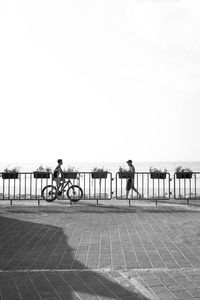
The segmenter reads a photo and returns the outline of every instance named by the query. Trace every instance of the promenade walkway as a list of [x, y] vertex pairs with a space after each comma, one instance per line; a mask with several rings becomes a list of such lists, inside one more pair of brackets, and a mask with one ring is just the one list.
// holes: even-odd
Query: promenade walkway
[[95, 204], [86, 204], [80, 203], [70, 206], [61, 202], [56, 202], [49, 204], [41, 202], [41, 206], [30, 206], [25, 201], [12, 207], [0, 203], [0, 299], [18, 300], [25, 299], [29, 300], [36, 299], [120, 299], [124, 300], [139, 299], [200, 299], [200, 207], [183, 205], [162, 203], [157, 206], [141, 200], [133, 201], [131, 207], [123, 205], [113, 206], [104, 205], [96, 207]]

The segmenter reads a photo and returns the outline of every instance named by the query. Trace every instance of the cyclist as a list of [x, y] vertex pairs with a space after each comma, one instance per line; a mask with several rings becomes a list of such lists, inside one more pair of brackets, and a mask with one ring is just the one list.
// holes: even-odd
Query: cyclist
[[59, 175], [62, 175], [63, 171], [61, 167], [61, 166], [63, 163], [62, 159], [58, 159], [57, 161], [58, 165], [57, 166], [54, 170], [53, 175], [53, 180], [57, 181], [56, 182], [57, 187], [59, 187], [61, 183], [61, 181], [63, 181], [62, 177]]

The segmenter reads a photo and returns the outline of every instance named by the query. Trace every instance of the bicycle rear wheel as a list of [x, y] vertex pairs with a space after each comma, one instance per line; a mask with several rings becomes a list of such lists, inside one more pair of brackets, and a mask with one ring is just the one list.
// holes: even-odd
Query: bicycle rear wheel
[[56, 187], [52, 185], [47, 185], [49, 186], [44, 187], [42, 191], [42, 197], [45, 201], [50, 202], [54, 201], [56, 199], [57, 195], [57, 191]]
[[67, 197], [73, 202], [78, 202], [83, 196], [83, 192], [81, 188], [77, 185], [72, 185], [72, 187], [71, 185], [67, 191]]

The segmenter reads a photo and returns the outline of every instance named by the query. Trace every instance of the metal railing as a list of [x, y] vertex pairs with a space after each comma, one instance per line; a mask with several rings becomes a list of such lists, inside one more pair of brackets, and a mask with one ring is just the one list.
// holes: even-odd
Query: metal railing
[[[148, 172], [136, 172], [134, 176], [134, 186], [141, 196], [141, 197], [132, 189], [131, 189], [127, 198], [126, 187], [129, 177], [117, 172], [113, 178], [112, 172], [108, 172], [99, 178], [91, 172], [78, 172], [74, 178], [70, 179], [72, 183], [80, 186], [83, 191], [83, 198], [79, 201], [95, 200], [97, 204], [102, 200], [110, 200], [115, 197], [118, 200], [129, 200], [129, 205], [133, 199], [155, 200], [157, 205], [158, 200], [169, 200], [172, 193], [175, 200], [182, 200], [186, 199], [188, 204], [190, 199], [196, 200], [200, 200], [200, 172], [193, 172], [188, 178], [186, 174], [181, 178], [176, 172], [171, 179], [169, 172], [160, 176], [162, 177], [154, 176]], [[54, 183], [52, 173], [44, 174], [40, 176], [34, 172], [21, 172], [14, 175], [2, 172], [0, 175], [0, 200], [9, 200], [11, 205], [16, 200], [36, 200], [39, 206], [42, 199], [41, 193], [43, 188], [47, 185], [56, 184]], [[66, 192], [60, 199], [67, 200]], [[171, 184], [171, 180], [174, 180], [173, 184]], [[113, 186], [116, 189], [113, 191]]]
[[136, 172], [134, 176], [134, 186], [137, 191], [138, 191], [140, 195], [138, 195], [132, 188], [130, 191], [128, 197], [127, 196], [126, 191], [126, 187], [131, 174], [118, 172], [117, 174], [116, 172], [116, 199], [122, 200], [124, 199], [128, 199], [129, 201], [129, 205], [132, 199], [139, 199], [141, 194], [141, 199], [155, 200], [157, 206], [157, 202], [158, 198], [160, 200], [164, 199], [166, 200], [170, 199], [170, 174], [166, 173], [164, 177], [163, 174], [155, 176], [148, 172]]
[[[35, 174], [35, 172], [28, 172], [12, 174], [2, 172], [4, 173], [0, 173], [0, 200], [9, 200], [11, 205], [12, 205], [13, 200], [37, 200], [39, 205], [42, 198], [41, 194], [42, 190], [45, 186], [55, 184], [52, 173], [40, 174]], [[108, 200], [112, 198], [112, 174], [107, 171], [105, 176], [99, 178], [95, 173], [95, 175], [91, 172], [77, 172], [75, 178], [69, 178], [73, 184], [79, 185], [83, 191], [83, 200], [96, 200], [98, 205], [98, 201], [103, 199]], [[62, 197], [67, 200], [66, 193]]]
[[174, 176], [174, 198], [178, 200], [187, 200], [188, 205], [189, 204], [189, 200], [200, 200], [200, 172], [190, 172], [188, 173], [175, 173]]
[[48, 178], [40, 178], [36, 176], [33, 172], [26, 172], [22, 173], [17, 173], [13, 176], [12, 173], [1, 173], [0, 182], [0, 200], [9, 200], [11, 205], [12, 205], [13, 200], [36, 200], [38, 201], [38, 205], [40, 204], [41, 196], [41, 192], [43, 188], [47, 185], [53, 184], [52, 183], [52, 175], [50, 172], [47, 177]]
[[76, 181], [73, 182], [73, 184], [77, 184], [78, 185], [82, 188], [83, 192], [83, 200], [96, 200], [97, 202], [97, 206], [99, 200], [110, 200], [112, 197], [112, 173], [108, 172], [106, 172], [103, 176], [96, 174], [92, 172], [79, 172]]

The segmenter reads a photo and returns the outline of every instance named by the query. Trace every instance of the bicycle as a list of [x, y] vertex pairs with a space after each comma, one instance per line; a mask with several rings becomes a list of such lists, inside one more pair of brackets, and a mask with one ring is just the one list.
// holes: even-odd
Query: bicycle
[[[42, 198], [48, 202], [52, 202], [53, 201], [59, 196], [62, 196], [66, 191], [66, 194], [69, 200], [73, 202], [78, 202], [83, 196], [83, 191], [80, 186], [76, 185], [73, 185], [70, 180], [67, 181], [63, 180], [63, 182], [57, 187], [53, 185], [49, 185], [45, 186], [42, 190]], [[65, 189], [68, 185], [69, 186], [67, 190]]]

